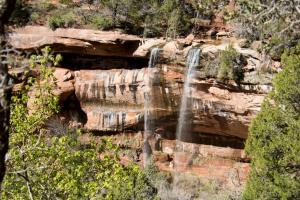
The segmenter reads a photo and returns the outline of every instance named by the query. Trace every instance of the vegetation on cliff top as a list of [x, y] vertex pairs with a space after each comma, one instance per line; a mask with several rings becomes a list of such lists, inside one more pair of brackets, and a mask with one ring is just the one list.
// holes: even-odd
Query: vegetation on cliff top
[[213, 0], [193, 0], [189, 1], [171, 0], [160, 1], [158, 0], [87, 0], [81, 1], [61, 0], [57, 3], [53, 3], [46, 0], [38, 0], [32, 1], [18, 0], [18, 5], [12, 19], [12, 24], [39, 24], [43, 25], [47, 24], [53, 29], [61, 27], [92, 28], [106, 30], [119, 28], [128, 33], [142, 35], [146, 37], [164, 36], [173, 37], [190, 33], [191, 30], [196, 31], [203, 26], [209, 26], [206, 21], [213, 20], [217, 12], [221, 11], [225, 8], [229, 1]]
[[130, 34], [135, 34], [147, 37], [153, 37], [164, 36], [172, 38], [186, 35], [190, 33], [202, 33], [211, 29], [226, 29], [226, 22], [230, 22], [235, 33], [239, 36], [248, 38], [249, 42], [257, 40], [263, 41], [263, 50], [271, 54], [273, 58], [280, 60], [280, 57], [286, 47], [294, 46], [299, 38], [300, 22], [299, 0], [291, 1], [257, 0], [253, 1], [243, 0], [191, 0], [187, 1], [175, 0], [85, 0], [78, 1], [68, 0], [51, 1], [43, 0], [26, 1], [25, 0], [18, 0], [16, 9], [11, 20], [13, 25], [22, 24], [32, 24], [47, 25], [53, 29], [63, 27], [86, 28], [106, 30], [118, 29]]

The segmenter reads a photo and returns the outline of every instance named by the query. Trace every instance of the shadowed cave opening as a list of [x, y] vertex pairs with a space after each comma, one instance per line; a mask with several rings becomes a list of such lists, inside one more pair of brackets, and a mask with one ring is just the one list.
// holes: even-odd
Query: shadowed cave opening
[[77, 123], [73, 125], [81, 127], [85, 124], [87, 123], [87, 117], [86, 113], [82, 110], [80, 103], [75, 94], [75, 92], [69, 96], [63, 103], [61, 106], [61, 112], [62, 116], [66, 117], [66, 120], [73, 123]]
[[100, 69], [104, 70], [113, 69], [141, 69], [147, 67], [149, 59], [148, 58], [130, 57], [118, 57], [104, 56], [100, 56], [81, 54], [61, 53], [61, 54], [63, 58], [62, 62], [60, 64], [61, 67], [73, 70], [89, 69], [90, 70]]

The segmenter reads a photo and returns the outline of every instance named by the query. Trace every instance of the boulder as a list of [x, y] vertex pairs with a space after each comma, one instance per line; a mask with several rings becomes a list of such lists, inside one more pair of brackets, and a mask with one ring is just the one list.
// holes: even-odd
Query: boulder
[[162, 49], [163, 53], [162, 53], [164, 58], [169, 59], [167, 60], [172, 60], [176, 59], [177, 55], [181, 49], [180, 48], [180, 44], [176, 41], [171, 41], [167, 43]]
[[60, 68], [56, 68], [53, 75], [55, 79], [56, 85], [57, 86], [54, 91], [54, 94], [60, 97], [60, 101], [63, 102], [72, 94], [75, 92], [74, 81], [74, 75], [73, 71], [66, 69]]
[[139, 46], [133, 54], [133, 56], [140, 57], [146, 57], [150, 54], [149, 53], [153, 48], [158, 47], [158, 48], [163, 46], [166, 42], [165, 40], [161, 39], [149, 39], [147, 40], [143, 43], [143, 44]]
[[262, 41], [253, 41], [250, 47], [252, 47], [250, 48], [257, 51], [262, 48], [263, 44], [262, 45]]
[[215, 87], [211, 87], [208, 89], [209, 93], [211, 93], [213, 95], [223, 99], [230, 100], [231, 98], [230, 92], [228, 90], [222, 89]]

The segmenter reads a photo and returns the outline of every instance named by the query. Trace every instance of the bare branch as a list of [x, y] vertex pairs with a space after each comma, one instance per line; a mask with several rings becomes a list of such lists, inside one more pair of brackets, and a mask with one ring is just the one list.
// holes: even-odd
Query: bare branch
[[296, 21], [294, 21], [290, 24], [288, 25], [290, 26], [288, 26], [279, 33], [282, 35], [283, 35], [283, 34], [291, 29], [293, 29], [293, 28], [296, 24], [300, 24], [300, 20]]

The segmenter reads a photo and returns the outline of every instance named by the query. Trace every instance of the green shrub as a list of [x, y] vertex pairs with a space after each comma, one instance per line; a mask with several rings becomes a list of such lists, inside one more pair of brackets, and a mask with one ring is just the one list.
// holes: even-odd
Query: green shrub
[[218, 74], [218, 79], [222, 80], [223, 81], [233, 80], [237, 83], [240, 84], [244, 77], [243, 71], [243, 67], [244, 63], [242, 56], [234, 49], [232, 45], [229, 45], [225, 50], [220, 53], [220, 58]]
[[251, 170], [244, 194], [244, 200], [251, 200], [255, 199], [262, 200], [277, 200], [282, 199], [289, 200], [300, 199], [300, 158], [299, 154], [300, 150], [300, 134], [299, 136], [300, 124], [300, 42], [297, 47], [287, 51], [282, 56], [282, 63], [284, 67], [282, 71], [276, 76], [273, 82], [274, 88], [272, 92], [268, 95], [263, 104], [260, 112], [252, 122], [250, 127], [249, 136], [246, 143], [246, 152], [251, 156]]
[[[65, 24], [64, 23], [65, 27], [73, 27], [77, 22], [76, 18], [76, 14], [75, 14], [73, 9], [70, 10], [64, 14], [62, 16], [63, 19]], [[80, 24], [80, 21], [79, 22]]]
[[[284, 52], [285, 46], [285, 41], [281, 38], [274, 36], [264, 45], [263, 45], [262, 49], [270, 55], [272, 59], [276, 60], [280, 60], [281, 56]], [[275, 47], [277, 48], [274, 48]]]
[[35, 22], [40, 19], [41, 16], [40, 15], [38, 12], [33, 12], [30, 16], [30, 20], [33, 22]]
[[92, 16], [91, 22], [93, 25], [95, 27], [102, 30], [106, 30], [112, 27], [112, 19], [107, 17], [104, 17], [96, 15], [97, 16], [93, 15], [95, 16]]
[[79, 23], [76, 20], [76, 16], [73, 10], [73, 9], [69, 10], [59, 10], [50, 17], [48, 19], [48, 26], [53, 30], [55, 30], [57, 28], [68, 27], [72, 27], [77, 23]]
[[56, 29], [64, 26], [65, 22], [60, 16], [51, 16], [50, 18], [49, 16], [48, 22], [48, 26], [53, 30], [55, 30]]
[[148, 38], [154, 37], [158, 37], [161, 33], [162, 32], [161, 27], [160, 27], [153, 23], [153, 18], [149, 17], [151, 16], [146, 16], [145, 21], [145, 23], [143, 33], [143, 37]]

